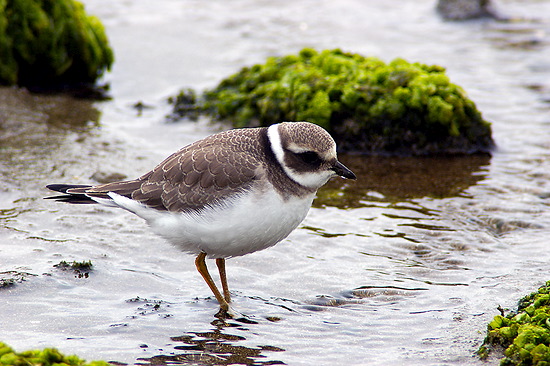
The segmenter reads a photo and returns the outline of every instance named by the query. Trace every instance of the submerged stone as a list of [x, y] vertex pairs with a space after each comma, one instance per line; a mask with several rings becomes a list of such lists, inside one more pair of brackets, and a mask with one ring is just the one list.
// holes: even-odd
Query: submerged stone
[[[387, 64], [377, 58], [344, 52], [338, 49], [319, 52], [306, 48], [296, 55], [269, 58], [266, 63], [243, 68], [237, 73], [225, 79], [215, 88], [205, 92], [190, 105], [189, 91], [183, 92], [181, 97], [177, 99], [171, 117], [175, 115], [186, 116], [188, 111], [205, 113], [219, 121], [230, 121], [234, 127], [266, 126], [284, 121], [309, 121], [325, 127], [334, 137], [341, 151], [392, 155], [464, 154], [490, 151], [493, 146], [490, 124], [484, 120], [473, 102], [466, 95], [463, 89], [451, 82], [442, 67], [408, 62], [402, 59], [397, 59]], [[178, 106], [178, 99], [185, 101], [185, 106]]]
[[439, 0], [436, 8], [439, 14], [444, 18], [450, 20], [463, 20], [490, 17], [495, 17], [492, 4], [490, 0]]

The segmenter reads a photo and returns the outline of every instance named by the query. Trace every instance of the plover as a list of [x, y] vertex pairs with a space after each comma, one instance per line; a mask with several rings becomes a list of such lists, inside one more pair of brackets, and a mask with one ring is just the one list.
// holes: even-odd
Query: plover
[[[49, 198], [71, 203], [95, 203], [122, 208], [144, 219], [156, 233], [186, 252], [196, 255], [195, 265], [220, 304], [220, 314], [227, 314], [231, 299], [226, 277], [225, 259], [243, 255], [271, 247], [285, 238], [303, 221], [317, 192], [333, 175], [356, 180], [355, 174], [337, 160], [336, 144], [327, 131], [317, 125], [306, 122], [283, 122], [269, 127], [236, 129], [214, 134], [184, 147], [171, 155], [149, 172], [136, 179], [98, 185], [51, 184], [46, 188], [65, 194]], [[214, 258], [219, 271], [223, 294], [218, 289], [207, 269], [205, 258]]]

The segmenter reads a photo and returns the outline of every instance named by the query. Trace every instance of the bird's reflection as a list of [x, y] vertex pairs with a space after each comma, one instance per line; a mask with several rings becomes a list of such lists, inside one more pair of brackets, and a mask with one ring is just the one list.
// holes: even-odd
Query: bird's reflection
[[181, 343], [173, 348], [177, 351], [169, 355], [159, 355], [146, 359], [140, 359], [139, 365], [186, 365], [190, 364], [195, 365], [285, 365], [282, 361], [274, 360], [266, 355], [268, 352], [281, 352], [285, 349], [268, 345], [261, 345], [252, 347], [237, 344], [247, 339], [241, 335], [230, 334], [227, 330], [233, 328], [241, 329], [252, 322], [245, 318], [240, 318], [229, 321], [216, 319], [212, 323], [212, 330], [204, 332], [188, 332], [182, 335], [171, 338], [172, 342]]

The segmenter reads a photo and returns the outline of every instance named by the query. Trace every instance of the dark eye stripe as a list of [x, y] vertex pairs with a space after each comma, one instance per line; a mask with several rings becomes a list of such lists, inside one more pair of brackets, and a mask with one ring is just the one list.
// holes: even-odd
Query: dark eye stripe
[[312, 151], [308, 151], [300, 153], [296, 154], [296, 155], [300, 160], [306, 164], [311, 165], [320, 165], [322, 161], [318, 154]]

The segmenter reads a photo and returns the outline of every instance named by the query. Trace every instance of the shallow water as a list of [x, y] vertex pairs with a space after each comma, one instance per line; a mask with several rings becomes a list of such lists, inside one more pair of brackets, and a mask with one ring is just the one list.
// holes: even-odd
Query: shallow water
[[[86, 0], [87, 10], [103, 19], [118, 60], [107, 80], [112, 84], [112, 101], [95, 103], [63, 97], [34, 96], [16, 89], [0, 89], [0, 277], [16, 283], [0, 289], [0, 339], [20, 350], [50, 346], [91, 359], [102, 359], [132, 364], [361, 364], [376, 365], [483, 364], [473, 354], [484, 338], [486, 324], [498, 313], [497, 306], [513, 309], [518, 299], [549, 280], [550, 243], [550, 3], [541, 1], [499, 1], [499, 10], [518, 19], [509, 22], [481, 21], [448, 24], [436, 17], [433, 1], [415, 0], [364, 3], [360, 1], [231, 1], [129, 1], [110, 3]], [[139, 218], [118, 210], [89, 205], [73, 206], [44, 200], [46, 183], [63, 182], [85, 183], [123, 176], [138, 177], [175, 149], [218, 130], [205, 121], [166, 123], [166, 98], [182, 87], [207, 88], [242, 66], [263, 61], [266, 56], [295, 52], [306, 46], [344, 49], [389, 60], [398, 57], [446, 66], [452, 81], [464, 87], [493, 127], [497, 148], [491, 157], [435, 158], [371, 158], [344, 155], [341, 160], [357, 172], [358, 182], [333, 180], [323, 189], [303, 225], [281, 243], [268, 250], [228, 261], [228, 272], [237, 318], [224, 324], [213, 318], [218, 306], [193, 266], [193, 259], [152, 234]], [[93, 261], [93, 271], [85, 274], [53, 266], [62, 261]], [[140, 100], [148, 106], [141, 115], [131, 106]]]

